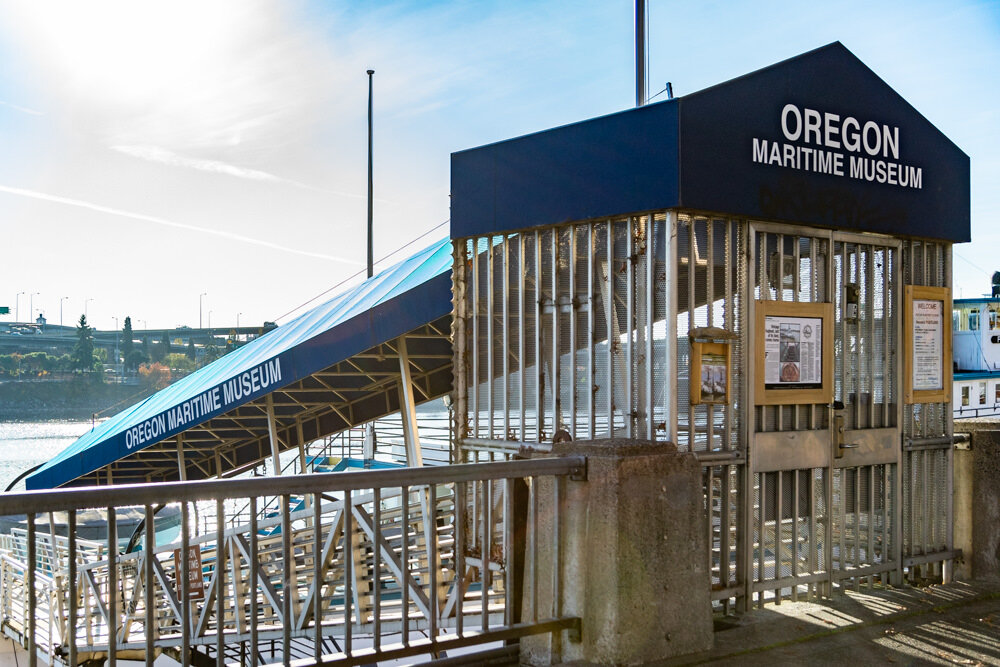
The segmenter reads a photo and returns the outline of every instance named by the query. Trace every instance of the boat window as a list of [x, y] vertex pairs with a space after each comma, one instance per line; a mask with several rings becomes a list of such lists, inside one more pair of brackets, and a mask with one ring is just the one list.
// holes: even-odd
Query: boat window
[[969, 311], [968, 318], [968, 329], [974, 331], [979, 330], [979, 309], [973, 309]]
[[994, 403], [1000, 405], [1000, 382], [995, 383], [995, 394]]
[[988, 311], [989, 325], [990, 330], [995, 330], [1000, 327], [1000, 322], [998, 322], [997, 311], [991, 307]]
[[968, 385], [961, 387], [961, 396], [962, 396], [961, 400], [962, 406], [969, 406], [969, 394], [970, 394]]
[[978, 382], [979, 398], [979, 405], [986, 405], [986, 382]]

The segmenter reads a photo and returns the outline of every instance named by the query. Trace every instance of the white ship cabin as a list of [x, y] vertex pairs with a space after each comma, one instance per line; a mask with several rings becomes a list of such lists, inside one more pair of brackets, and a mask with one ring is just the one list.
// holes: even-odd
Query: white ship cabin
[[953, 305], [953, 358], [954, 364], [953, 405], [955, 418], [1000, 415], [1000, 284], [996, 284], [1000, 275], [994, 275], [993, 296], [976, 299], [957, 299]]

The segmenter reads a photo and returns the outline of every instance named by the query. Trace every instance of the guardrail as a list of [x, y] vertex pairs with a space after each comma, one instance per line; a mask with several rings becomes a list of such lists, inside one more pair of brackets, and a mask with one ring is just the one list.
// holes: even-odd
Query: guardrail
[[[0, 496], [0, 515], [27, 514], [25, 531], [4, 538], [5, 553], [0, 561], [0, 600], [4, 630], [28, 648], [32, 665], [37, 659], [74, 664], [106, 656], [111, 666], [120, 658], [153, 660], [162, 651], [184, 663], [210, 661], [256, 665], [271, 662], [364, 664], [422, 654], [439, 655], [446, 650], [579, 627], [579, 619], [540, 613], [534, 603], [530, 618], [521, 618], [523, 595], [537, 601], [541, 583], [535, 579], [540, 529], [560, 531], [559, 507], [540, 508], [532, 489], [541, 477], [554, 477], [557, 485], [586, 469], [583, 457], [418, 468], [33, 492]], [[119, 555], [115, 521], [110, 521], [103, 552], [75, 536], [77, 510], [104, 507], [112, 517], [116, 507], [144, 506], [147, 525], [153, 525], [153, 507], [165, 503], [181, 504], [181, 537], [172, 544], [158, 545], [151, 531], [139, 552]], [[188, 506], [213, 502], [218, 516], [215, 531], [198, 535]], [[225, 502], [248, 500], [248, 523], [226, 527]], [[277, 516], [258, 520], [256, 502], [271, 495], [282, 498]], [[46, 533], [56, 525], [45, 517], [51, 512], [67, 512], [68, 536], [52, 539]], [[310, 498], [309, 506], [295, 510], [292, 496]]]

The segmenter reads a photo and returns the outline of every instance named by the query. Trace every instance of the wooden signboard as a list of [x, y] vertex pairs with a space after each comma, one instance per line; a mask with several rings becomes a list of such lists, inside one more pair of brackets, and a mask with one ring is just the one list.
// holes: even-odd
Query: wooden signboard
[[952, 298], [949, 288], [906, 285], [903, 318], [904, 403], [950, 402], [952, 398]]
[[691, 342], [690, 386], [689, 393], [691, 404], [727, 404], [731, 402], [731, 347], [729, 343], [702, 342]]
[[756, 320], [754, 361], [755, 365], [754, 405], [832, 403], [834, 393], [833, 304], [827, 303], [766, 301], [755, 301]]

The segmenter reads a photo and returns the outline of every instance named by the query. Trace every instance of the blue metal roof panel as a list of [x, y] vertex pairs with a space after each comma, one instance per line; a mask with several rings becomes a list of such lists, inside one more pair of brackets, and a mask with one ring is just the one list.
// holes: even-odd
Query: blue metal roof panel
[[444, 239], [253, 341], [110, 418], [82, 437], [26, 479], [26, 489], [55, 488], [266, 394], [448, 314], [451, 310], [450, 272], [452, 260], [450, 240]]

